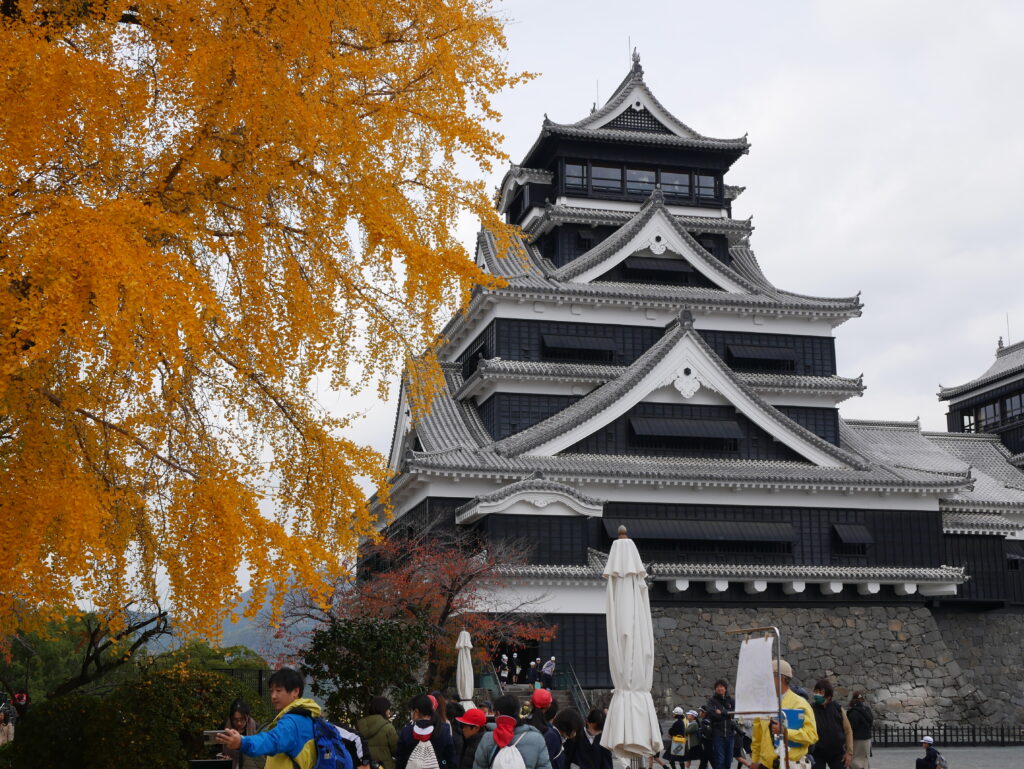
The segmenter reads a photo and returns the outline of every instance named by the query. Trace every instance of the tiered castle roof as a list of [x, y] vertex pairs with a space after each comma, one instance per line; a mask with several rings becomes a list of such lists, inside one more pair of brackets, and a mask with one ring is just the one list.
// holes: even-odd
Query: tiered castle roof
[[[392, 496], [399, 507], [433, 479], [481, 479], [498, 486], [456, 509], [455, 524], [473, 524], [520, 499], [556, 499], [575, 514], [618, 524], [601, 511], [615, 489], [620, 502], [623, 489], [719, 490], [892, 496], [892, 510], [921, 509], [923, 497], [937, 505], [946, 534], [1008, 535], [1024, 529], [1024, 472], [1010, 464], [1008, 451], [993, 436], [922, 432], [918, 423], [838, 420], [838, 437], [830, 441], [799, 423], [775, 404], [793, 402], [833, 405], [864, 392], [863, 378], [792, 371], [736, 371], [702, 335], [719, 324], [771, 335], [773, 323], [785, 324], [789, 334], [827, 337], [832, 328], [862, 313], [861, 297], [812, 297], [778, 288], [765, 276], [750, 245], [751, 221], [731, 218], [731, 203], [743, 188], [720, 184], [715, 200], [682, 204], [655, 185], [644, 197], [618, 201], [560, 194], [555, 171], [561, 139], [572, 139], [576, 148], [611, 142], [630, 148], [661, 147], [715, 159], [721, 171], [748, 150], [747, 138], [715, 139], [703, 136], [671, 115], [650, 91], [637, 58], [608, 103], [576, 123], [546, 122], [522, 164], [512, 167], [499, 188], [499, 207], [508, 213], [516, 204], [521, 235], [508, 253], [498, 253], [495, 238], [485, 231], [478, 236], [476, 258], [483, 270], [504, 280], [500, 288], [474, 290], [469, 306], [446, 326], [441, 352], [444, 385], [428, 410], [416, 414], [403, 394], [390, 459], [397, 474]], [[657, 340], [630, 362], [506, 360], [491, 354], [465, 364], [466, 349], [503, 308], [530, 306], [586, 308], [594, 312], [644, 309], [636, 319], [648, 328], [666, 322]], [[782, 460], [646, 454], [601, 454], [580, 450], [585, 440], [659, 393], [675, 397], [683, 404], [700, 392], [706, 403], [727, 404], [786, 451]], [[963, 566], [898, 567], [873, 565], [694, 562], [653, 562], [648, 571], [678, 592], [699, 577], [712, 592], [742, 577], [750, 593], [762, 592], [769, 581], [785, 581], [791, 590], [809, 581], [826, 585], [862, 585], [872, 595], [881, 583], [932, 584], [938, 596], [966, 579]], [[544, 390], [574, 394], [567, 406], [504, 436], [493, 437], [483, 422], [476, 403], [503, 389], [519, 393]], [[560, 227], [600, 228], [602, 237], [571, 259], [552, 260], [537, 244]], [[511, 568], [510, 575], [548, 579], [599, 580], [604, 555], [592, 549], [585, 565], [536, 564]], [[1002, 351], [990, 371], [970, 384], [942, 390], [946, 398], [1024, 369], [1024, 343]], [[649, 270], [684, 271], [697, 277], [689, 286], [617, 279], [628, 259]], [[686, 540], [688, 526], [707, 522], [650, 520], [648, 536]], [[706, 420], [701, 437], [729, 437], [729, 421]], [[699, 238], [711, 234], [726, 248], [715, 254]], [[533, 188], [544, 190], [545, 200], [528, 199]], [[704, 536], [729, 538], [728, 523], [721, 532]]]

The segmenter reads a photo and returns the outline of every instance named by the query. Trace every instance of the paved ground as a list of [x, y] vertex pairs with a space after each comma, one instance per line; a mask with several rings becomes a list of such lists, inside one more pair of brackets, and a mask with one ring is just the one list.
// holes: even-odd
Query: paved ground
[[[945, 748], [938, 746], [939, 750], [948, 761], [950, 769], [1021, 769], [1024, 765], [1024, 747], [955, 747]], [[871, 763], [871, 769], [915, 769], [915, 759], [924, 755], [920, 748], [879, 748], [874, 751]]]

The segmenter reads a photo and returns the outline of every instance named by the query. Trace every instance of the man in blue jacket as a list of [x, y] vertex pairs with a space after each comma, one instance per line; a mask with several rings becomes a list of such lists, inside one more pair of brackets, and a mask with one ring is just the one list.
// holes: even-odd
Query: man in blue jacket
[[[313, 718], [320, 715], [320, 706], [313, 699], [303, 698], [304, 680], [301, 674], [290, 668], [281, 668], [271, 675], [269, 682], [271, 704], [279, 713], [258, 735], [243, 736], [232, 728], [217, 736], [218, 741], [232, 749], [240, 749], [244, 756], [268, 756], [265, 769], [312, 769], [317, 761]], [[340, 751], [346, 769], [352, 769], [351, 759], [346, 751]]]

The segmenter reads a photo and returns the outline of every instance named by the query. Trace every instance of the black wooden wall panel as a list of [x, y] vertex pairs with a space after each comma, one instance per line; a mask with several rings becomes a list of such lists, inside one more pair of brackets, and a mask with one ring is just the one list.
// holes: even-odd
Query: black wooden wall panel
[[580, 396], [510, 393], [496, 393], [477, 407], [485, 428], [496, 441], [523, 430], [555, 414], [578, 400]]
[[506, 360], [551, 360], [544, 355], [543, 335], [559, 335], [585, 338], [600, 337], [614, 340], [617, 346], [611, 362], [618, 364], [628, 364], [633, 362], [656, 342], [664, 333], [663, 328], [637, 326], [505, 319], [497, 319], [494, 323], [496, 327], [495, 354]]
[[947, 564], [953, 566], [965, 566], [970, 579], [960, 587], [956, 600], [1005, 600], [1007, 596], [1007, 580], [1006, 557], [1003, 538], [999, 536], [991, 536], [956, 534], [944, 535]]
[[505, 515], [497, 514], [488, 516], [480, 522], [480, 529], [490, 541], [512, 541], [521, 543], [530, 551], [529, 562], [535, 564], [581, 565], [586, 564], [587, 539], [587, 518], [573, 517], [530, 515]]
[[838, 446], [840, 442], [839, 435], [839, 413], [837, 408], [813, 407], [778, 406], [778, 410], [802, 426], [824, 439]]
[[[788, 447], [776, 441], [767, 433], [729, 406], [692, 406], [680, 404], [640, 403], [624, 415], [567, 449], [568, 453], [636, 455], [645, 456], [703, 456], [721, 458], [750, 459], [803, 462], [807, 461]], [[709, 420], [720, 419], [736, 421], [746, 436], [737, 442], [736, 451], [678, 448], [652, 448], [648, 445], [638, 445], [631, 439], [630, 417], [644, 417]]]
[[605, 614], [561, 614], [547, 616], [548, 624], [558, 626], [557, 637], [539, 645], [539, 655], [545, 660], [552, 656], [556, 656], [556, 665], [562, 665], [563, 671], [568, 664], [572, 666], [583, 688], [610, 688], [612, 684], [609, 674], [606, 621]]
[[[778, 507], [607, 502], [604, 509], [604, 516], [610, 518], [652, 518], [666, 520], [711, 520], [772, 522], [789, 523], [799, 534], [787, 563], [817, 565], [823, 564], [922, 567], [936, 567], [946, 562], [940, 515], [937, 511], [913, 511]], [[836, 555], [833, 527], [836, 523], [864, 525], [873, 535], [874, 542], [863, 557]], [[597, 521], [590, 529], [590, 546], [606, 550], [611, 540]], [[765, 562], [765, 558], [755, 555], [722, 555], [720, 562], [743, 563]], [[679, 543], [679, 554], [686, 554], [687, 543]], [[779, 559], [766, 559], [774, 563]]]
[[[836, 374], [835, 339], [830, 337], [707, 330], [699, 330], [700, 334], [722, 359], [728, 363], [730, 359], [728, 345], [762, 346], [767, 347], [784, 347], [796, 351], [799, 356], [795, 373], [800, 375], [831, 376]], [[755, 371], [759, 369], [752, 365], [741, 369], [745, 371]]]

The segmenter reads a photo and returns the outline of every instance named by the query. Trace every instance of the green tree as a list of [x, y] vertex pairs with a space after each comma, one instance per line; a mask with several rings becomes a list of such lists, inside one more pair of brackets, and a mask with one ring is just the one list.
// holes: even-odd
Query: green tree
[[267, 669], [270, 667], [267, 661], [255, 651], [243, 645], [220, 648], [201, 640], [191, 640], [180, 648], [162, 655], [156, 661], [156, 667], [164, 668], [180, 665], [200, 670], [215, 670], [227, 668], [253, 670]]
[[149, 643], [172, 633], [167, 613], [157, 607], [150, 611], [125, 611], [117, 623], [118, 630], [112, 629], [110, 618], [91, 613], [70, 617], [51, 623], [39, 633], [16, 633], [6, 638], [10, 652], [6, 658], [0, 657], [0, 682], [6, 690], [27, 689], [36, 703], [94, 685], [101, 681], [112, 683], [135, 676], [135, 662], [144, 657]]
[[353, 721], [366, 714], [365, 709], [371, 697], [383, 695], [400, 707], [421, 690], [418, 673], [426, 664], [427, 630], [423, 625], [376, 618], [354, 618], [350, 619], [334, 619], [312, 633], [309, 644], [303, 653], [301, 671], [313, 679], [312, 690], [315, 695], [324, 697], [329, 717]]
[[179, 666], [171, 669], [149, 672], [138, 680], [122, 683], [102, 697], [74, 694], [54, 699], [40, 705], [19, 729], [11, 748], [0, 759], [0, 767], [46, 767], [52, 769], [181, 769], [189, 759], [207, 757], [210, 750], [203, 744], [202, 731], [222, 727], [231, 702], [238, 697], [249, 702], [257, 720], [270, 716], [267, 707], [254, 692], [235, 680], [217, 673]]

